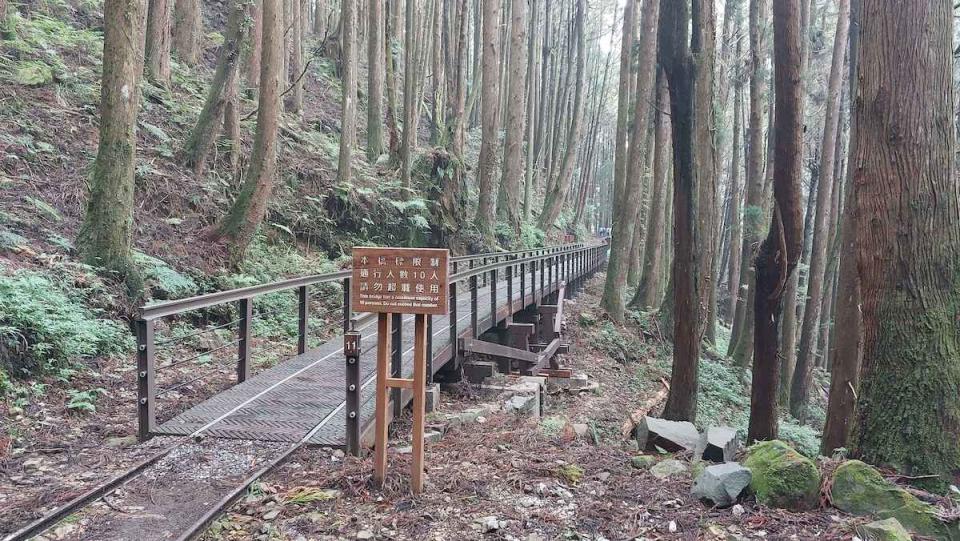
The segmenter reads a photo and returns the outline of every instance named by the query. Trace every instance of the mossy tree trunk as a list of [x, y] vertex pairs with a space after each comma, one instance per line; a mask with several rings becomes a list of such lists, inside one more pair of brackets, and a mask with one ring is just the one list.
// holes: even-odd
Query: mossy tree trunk
[[860, 86], [854, 108], [857, 148], [853, 157], [858, 268], [860, 277], [863, 325], [863, 366], [854, 443], [855, 452], [871, 463], [894, 466], [909, 475], [940, 474], [944, 483], [960, 468], [960, 330], [960, 207], [954, 170], [955, 129], [953, 119], [952, 64], [953, 2], [941, 0], [920, 3], [903, 0], [864, 0], [858, 65]]
[[[217, 66], [198, 120], [188, 136], [182, 152], [182, 161], [185, 166], [190, 168], [198, 175], [204, 170], [207, 158], [215, 141], [225, 109], [231, 97], [229, 92], [231, 83], [235, 90], [242, 47], [247, 29], [245, 24], [247, 3], [243, 0], [233, 0], [228, 17], [224, 43], [219, 54]], [[234, 98], [237, 91], [233, 90]]]
[[150, 80], [159, 86], [166, 86], [170, 83], [171, 71], [171, 0], [149, 0], [146, 31], [145, 57], [146, 71]]
[[[646, 139], [650, 106], [648, 100], [653, 90], [655, 79], [657, 32], [657, 25], [659, 17], [659, 0], [647, 0], [642, 6], [641, 26], [635, 102], [632, 113], [632, 129], [628, 137], [630, 141], [627, 152], [625, 176], [614, 204], [614, 219], [609, 260], [604, 290], [601, 303], [612, 320], [622, 322], [624, 317], [624, 296], [629, 269], [632, 261], [634, 239], [638, 226], [638, 210], [642, 205], [643, 159], [647, 150], [643, 144]], [[615, 180], [615, 192], [618, 187]]]
[[190, 66], [196, 66], [200, 59], [203, 30], [201, 6], [200, 0], [175, 0], [172, 43], [173, 48], [179, 60]]
[[143, 68], [144, 30], [147, 7], [145, 0], [105, 0], [104, 40], [98, 152], [92, 170], [86, 209], [77, 240], [77, 247], [85, 262], [112, 274], [119, 280], [126, 283], [132, 296], [138, 294], [141, 287], [139, 275], [133, 262], [131, 249], [136, 159], [136, 129], [140, 98], [139, 81]]
[[262, 49], [262, 0], [254, 0], [251, 5], [250, 12], [252, 23], [250, 30], [250, 35], [249, 46], [244, 48], [244, 77], [246, 88], [254, 90], [259, 87], [261, 53]]
[[401, 145], [401, 183], [403, 191], [400, 195], [404, 198], [409, 196], [413, 188], [411, 176], [414, 156], [417, 144], [418, 123], [420, 102], [419, 95], [418, 76], [417, 23], [418, 19], [417, 0], [406, 0], [404, 53], [404, 67], [403, 80], [404, 84], [403, 97], [404, 102], [403, 109], [404, 118]]
[[760, 249], [756, 263], [756, 279], [753, 370], [751, 392], [751, 409], [747, 442], [776, 439], [778, 430], [777, 399], [780, 371], [779, 329], [783, 295], [788, 282], [800, 259], [803, 241], [803, 230], [800, 189], [803, 108], [801, 78], [801, 32], [799, 0], [779, 0], [773, 3], [776, 113], [775, 119], [774, 176], [774, 209], [770, 230]]
[[277, 140], [279, 109], [281, 54], [283, 50], [282, 0], [262, 0], [262, 47], [261, 72], [257, 124], [252, 153], [240, 192], [226, 216], [217, 227], [214, 237], [227, 239], [230, 243], [234, 259], [239, 261], [255, 234], [265, 216], [275, 180], [277, 163]]

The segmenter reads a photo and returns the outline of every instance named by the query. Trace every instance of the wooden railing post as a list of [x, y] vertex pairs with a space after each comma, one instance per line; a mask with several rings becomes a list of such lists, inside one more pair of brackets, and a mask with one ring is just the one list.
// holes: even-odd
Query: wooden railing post
[[513, 312], [514, 303], [513, 298], [514, 289], [513, 286], [514, 268], [511, 264], [506, 267], [507, 275], [507, 302], [509, 309], [508, 311], [511, 316]]
[[343, 327], [345, 333], [352, 328], [352, 309], [351, 286], [351, 278], [345, 278], [343, 281], [343, 308], [342, 306], [343, 314]]
[[360, 332], [356, 331], [351, 321], [351, 327], [344, 335], [344, 351], [346, 364], [345, 375], [346, 390], [345, 409], [345, 434], [346, 452], [354, 456], [360, 456], [360, 412], [361, 408], [360, 395], [361, 387], [359, 361], [362, 353]]
[[253, 306], [251, 298], [245, 298], [238, 301], [240, 315], [238, 323], [238, 352], [237, 375], [237, 382], [241, 383], [245, 381], [249, 375], [252, 331]]
[[469, 282], [470, 294], [472, 338], [479, 338], [478, 309], [478, 281], [476, 275], [472, 275]]
[[497, 325], [498, 291], [497, 283], [498, 281], [498, 272], [496, 267], [489, 272], [490, 290], [491, 320], [491, 327], [495, 327]]
[[307, 343], [308, 321], [308, 286], [304, 285], [297, 288], [298, 302], [298, 343], [297, 348], [298, 354], [305, 354]]
[[434, 318], [432, 314], [426, 316], [426, 325], [427, 329], [426, 344], [426, 384], [433, 384], [433, 372], [434, 374], [433, 365], [434, 358], [433, 341], [433, 322]]
[[526, 275], [525, 262], [521, 261], [519, 265], [519, 282], [521, 305], [521, 310], [527, 306], [526, 297], [526, 289], [525, 285], [526, 279]]
[[449, 293], [450, 297], [449, 308], [449, 313], [448, 317], [449, 323], [451, 355], [454, 367], [458, 367], [460, 362], [459, 355], [459, 346], [458, 342], [459, 334], [458, 330], [457, 281], [451, 281], [449, 285]]
[[136, 324], [137, 341], [138, 401], [138, 441], [144, 441], [149, 438], [155, 427], [155, 396], [156, 392], [155, 381], [155, 355], [154, 324], [153, 320], [139, 319]]

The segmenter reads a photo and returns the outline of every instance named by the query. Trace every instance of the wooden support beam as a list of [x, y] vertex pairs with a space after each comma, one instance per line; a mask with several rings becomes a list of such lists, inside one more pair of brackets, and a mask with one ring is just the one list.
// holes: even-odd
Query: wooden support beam
[[539, 360], [537, 354], [532, 352], [476, 339], [466, 338], [461, 340], [461, 349], [465, 351], [529, 363], [530, 364], [537, 364]]
[[414, 389], [414, 379], [398, 378], [391, 378], [386, 379], [385, 385], [387, 388], [400, 389]]

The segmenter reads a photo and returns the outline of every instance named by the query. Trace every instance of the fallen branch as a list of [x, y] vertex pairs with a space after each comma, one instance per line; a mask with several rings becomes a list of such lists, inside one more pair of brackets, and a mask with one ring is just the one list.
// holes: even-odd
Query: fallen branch
[[623, 438], [627, 438], [635, 429], [639, 424], [643, 417], [647, 415], [652, 408], [665, 399], [669, 391], [669, 384], [661, 377], [662, 389], [653, 396], [648, 399], [641, 408], [631, 413], [621, 426], [621, 434]]

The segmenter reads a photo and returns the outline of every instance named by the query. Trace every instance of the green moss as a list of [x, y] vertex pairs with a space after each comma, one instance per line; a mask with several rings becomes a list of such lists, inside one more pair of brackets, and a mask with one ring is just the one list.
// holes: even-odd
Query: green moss
[[758, 443], [749, 448], [744, 466], [751, 470], [752, 476], [750, 487], [757, 497], [758, 502], [768, 506], [793, 510], [801, 510], [812, 509], [817, 505], [820, 485], [820, 474], [815, 464], [782, 441], [774, 440]]
[[648, 469], [656, 464], [656, 458], [651, 455], [637, 455], [631, 458], [631, 464], [633, 468], [640, 469]]
[[578, 483], [583, 476], [584, 472], [582, 468], [573, 464], [565, 464], [560, 467], [558, 471], [558, 477], [570, 484], [574, 485]]
[[939, 520], [934, 507], [921, 501], [905, 490], [884, 479], [874, 468], [858, 460], [851, 460], [844, 463], [835, 470], [832, 482], [831, 499], [834, 506], [848, 513], [861, 516], [874, 516], [882, 519], [895, 518], [907, 529], [918, 534], [939, 539], [960, 539], [960, 525], [953, 523], [948, 525]]

